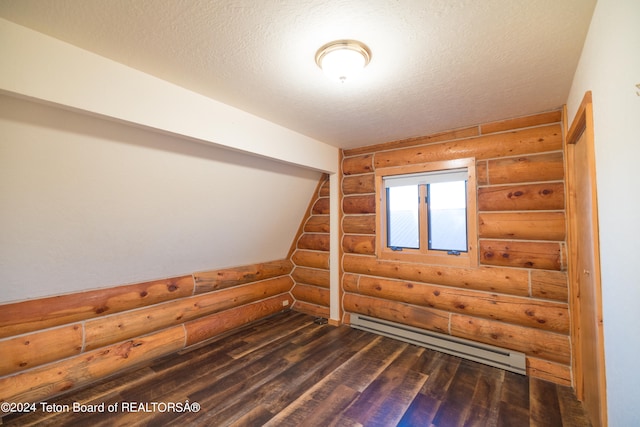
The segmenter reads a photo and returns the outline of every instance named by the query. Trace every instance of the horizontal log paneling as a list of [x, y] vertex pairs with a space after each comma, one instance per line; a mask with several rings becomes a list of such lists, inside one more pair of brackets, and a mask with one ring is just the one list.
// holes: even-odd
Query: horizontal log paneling
[[329, 175], [325, 174], [324, 174], [322, 178], [323, 181], [318, 192], [318, 196], [321, 197], [329, 197], [330, 191], [330, 182]]
[[488, 170], [487, 161], [483, 160], [479, 161], [477, 161], [476, 166], [476, 177], [477, 185], [479, 186], [486, 185], [489, 183], [488, 176]]
[[455, 314], [451, 314], [451, 327], [452, 335], [522, 352], [528, 355], [555, 362], [566, 364], [570, 362], [569, 336], [565, 335], [521, 326], [508, 324], [496, 321]]
[[472, 126], [464, 128], [442, 132], [430, 135], [395, 141], [369, 146], [345, 150], [345, 156], [351, 156], [385, 150], [389, 150], [399, 148], [404, 148], [412, 146], [422, 145], [471, 137], [480, 135], [479, 126]]
[[264, 300], [228, 310], [185, 323], [184, 326], [186, 333], [186, 347], [196, 344], [220, 334], [249, 323], [261, 318], [277, 313], [289, 307], [293, 304], [293, 300], [289, 294], [284, 295], [280, 295]]
[[485, 159], [552, 151], [562, 150], [562, 130], [560, 124], [555, 124], [542, 127], [515, 131], [507, 133], [482, 136], [454, 141], [409, 148], [379, 152], [375, 153], [374, 168], [397, 166], [420, 163], [473, 157], [477, 159]]
[[317, 269], [302, 267], [296, 267], [292, 273], [292, 277], [296, 283], [301, 283], [324, 287], [329, 289], [330, 283], [330, 275], [328, 270], [322, 269]]
[[[343, 212], [341, 241], [345, 319], [349, 318], [350, 307], [356, 311], [394, 320], [405, 318], [399, 313], [426, 307], [448, 316], [468, 316], [477, 322], [485, 321], [498, 331], [524, 331], [529, 343], [521, 342], [533, 361], [528, 370], [539, 377], [562, 383], [567, 382], [567, 333], [568, 329], [566, 263], [566, 227], [563, 148], [560, 110], [530, 116], [504, 120], [437, 134], [343, 151]], [[403, 258], [399, 253], [395, 261], [378, 259], [374, 251], [377, 228], [375, 210], [376, 192], [371, 190], [370, 181], [379, 167], [393, 167], [469, 157], [476, 158], [478, 233], [469, 243], [479, 249], [479, 265], [473, 268], [434, 265]], [[463, 336], [474, 340], [471, 327], [458, 325]], [[546, 353], [542, 351], [549, 336], [551, 349]], [[492, 341], [479, 333], [478, 341]], [[365, 298], [356, 306], [354, 298]]]
[[449, 318], [449, 314], [443, 311], [429, 308], [410, 305], [405, 303], [346, 293], [343, 302], [345, 311], [371, 316], [428, 330], [444, 333], [448, 333]]
[[480, 129], [482, 134], [501, 132], [513, 129], [544, 125], [545, 124], [561, 122], [562, 117], [562, 112], [559, 110], [539, 114], [503, 120], [480, 125]]
[[375, 236], [361, 235], [345, 235], [342, 242], [343, 252], [348, 253], [371, 255], [375, 254]]
[[305, 302], [327, 307], [329, 306], [329, 289], [320, 287], [298, 283], [292, 291], [293, 297], [297, 300], [301, 300]]
[[434, 308], [451, 312], [460, 313], [526, 326], [564, 333], [569, 333], [569, 320], [567, 304], [549, 302], [520, 297], [508, 296], [456, 288], [430, 285], [413, 282], [408, 282], [362, 276], [359, 281], [357, 289], [360, 294]]
[[488, 213], [480, 213], [478, 217], [479, 233], [480, 238], [514, 239], [537, 240], [564, 241], [566, 236], [566, 229], [565, 216], [564, 212], [530, 212]]
[[283, 276], [196, 296], [102, 318], [86, 322], [85, 327], [85, 349], [90, 350], [175, 325], [191, 320], [259, 300], [288, 292], [294, 284], [289, 276]]
[[523, 182], [548, 181], [562, 180], [564, 177], [564, 172], [563, 153], [561, 152], [548, 153], [536, 155], [522, 156], [514, 158], [509, 158], [497, 159], [488, 161], [488, 183], [493, 185]]
[[314, 215], [309, 218], [305, 223], [303, 230], [305, 232], [312, 233], [316, 232], [321, 233], [328, 233], [330, 230], [330, 219], [329, 215]]
[[322, 306], [310, 303], [300, 300], [296, 300], [293, 306], [293, 310], [313, 316], [328, 319], [330, 318], [330, 310], [328, 306]]
[[386, 261], [379, 261], [374, 257], [351, 255], [345, 254], [343, 261], [343, 267], [346, 272], [357, 273], [367, 275], [401, 279], [433, 284], [459, 287], [460, 288], [481, 290], [523, 296], [529, 295], [529, 273], [525, 270], [488, 267], [470, 268], [461, 268]]
[[172, 353], [184, 348], [185, 338], [185, 332], [183, 326], [177, 326], [162, 331], [92, 351], [0, 379], [0, 402], [33, 402], [44, 401], [51, 397], [66, 391], [80, 387], [115, 373]]
[[195, 273], [194, 277], [196, 285], [196, 294], [218, 290], [247, 283], [285, 275], [291, 272], [293, 265], [290, 260], [279, 260], [276, 261], [254, 264], [246, 266], [227, 268], [203, 272]]
[[562, 270], [562, 246], [558, 243], [542, 242], [507, 241], [499, 240], [480, 240], [480, 255], [481, 263], [491, 265], [513, 267], [530, 268], [552, 270]]
[[321, 251], [329, 251], [330, 247], [330, 238], [329, 234], [311, 233], [304, 233], [300, 238], [297, 245], [299, 249], [303, 249]]
[[[312, 201], [313, 209], [306, 213], [302, 221], [304, 225], [303, 233], [297, 241], [296, 248], [291, 257], [295, 267], [291, 274], [294, 283], [291, 290], [291, 294], [294, 300], [292, 309], [316, 316], [329, 317], [329, 297], [330, 275], [329, 271], [330, 255], [330, 219], [328, 214], [330, 210], [329, 202], [330, 190], [328, 179], [323, 185], [321, 189]], [[353, 183], [357, 186], [358, 176]]]
[[343, 198], [343, 210], [344, 214], [370, 214], [375, 213], [375, 195], [368, 195], [364, 196], [347, 196]]
[[376, 215], [347, 215], [343, 217], [342, 224], [342, 228], [345, 233], [360, 234], [375, 234], [376, 229], [376, 225], [375, 223], [376, 219]]
[[531, 270], [531, 296], [538, 298], [552, 299], [566, 302], [568, 299], [568, 279], [567, 272], [538, 270]]
[[292, 257], [293, 262], [297, 265], [300, 266], [323, 269], [329, 269], [329, 253], [327, 252], [312, 251], [306, 250], [297, 250]]
[[373, 171], [373, 156], [370, 154], [351, 157], [344, 157], [342, 164], [342, 173], [346, 176], [350, 175], [368, 173]]
[[480, 187], [478, 190], [478, 211], [511, 211], [534, 210], [564, 210], [564, 184], [561, 182], [550, 182], [550, 183], [501, 186]]
[[83, 350], [83, 336], [81, 324], [77, 323], [27, 334], [17, 337], [0, 340], [0, 376], [13, 373], [78, 354]]
[[[194, 283], [191, 276], [63, 296], [8, 305], [11, 308], [35, 307], [53, 300], [53, 307], [45, 307], [36, 312], [41, 315], [51, 313], [53, 319], [41, 318], [40, 325], [46, 325], [45, 329], [0, 340], [0, 351], [4, 356], [0, 365], [0, 399], [17, 402], [44, 400], [63, 391], [82, 386], [116, 372], [184, 348], [187, 341], [193, 343], [213, 336], [220, 331], [291, 307], [293, 300], [289, 292], [294, 283], [289, 274], [293, 265], [288, 259], [248, 266], [217, 270], [205, 273], [205, 287], [223, 287], [217, 291], [194, 294]], [[57, 327], [47, 325], [88, 312], [79, 302], [87, 299], [86, 306], [93, 308], [96, 301], [109, 303], [99, 316]], [[217, 325], [211, 326], [212, 316], [222, 314]], [[35, 315], [26, 311], [23, 316], [29, 320]], [[67, 318], [58, 313], [72, 313]], [[150, 305], [140, 306], [141, 300]], [[63, 306], [61, 301], [68, 303], [68, 307]], [[258, 280], [271, 275], [277, 276]]]
[[570, 357], [568, 336], [561, 334], [532, 328], [464, 315], [452, 314], [441, 310], [415, 306], [407, 303], [348, 293], [344, 296], [345, 311], [366, 315], [455, 336], [525, 353], [529, 364], [529, 359], [534, 358], [533, 366], [539, 369], [546, 368], [549, 372], [545, 373], [544, 377], [553, 380], [551, 372], [555, 372], [562, 382], [567, 380], [564, 369], [567, 365]]
[[558, 384], [569, 387], [572, 385], [572, 381], [570, 365], [552, 362], [534, 357], [527, 357], [527, 371], [528, 375]]
[[192, 294], [194, 290], [194, 284], [191, 276], [183, 276], [173, 278], [83, 292], [0, 305], [0, 338], [30, 332], [77, 321], [106, 315], [183, 297]]
[[345, 273], [343, 276], [342, 283], [342, 287], [345, 292], [348, 292], [357, 293], [357, 287], [360, 276], [360, 275], [348, 273]]
[[344, 177], [342, 184], [342, 189], [344, 194], [352, 194], [375, 193], [375, 174], [366, 174], [364, 175], [348, 176]]
[[330, 201], [328, 197], [322, 197], [317, 200], [314, 204], [312, 210], [312, 214], [315, 215], [328, 215], [330, 212]]

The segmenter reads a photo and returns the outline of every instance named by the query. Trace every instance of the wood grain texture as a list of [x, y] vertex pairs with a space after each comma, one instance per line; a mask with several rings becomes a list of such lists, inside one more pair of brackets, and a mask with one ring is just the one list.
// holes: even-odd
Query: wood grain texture
[[555, 181], [564, 179], [564, 163], [562, 150], [557, 152], [540, 154], [536, 155], [527, 155], [510, 158], [488, 160], [487, 183], [492, 185], [524, 182], [547, 181]]
[[373, 171], [373, 155], [369, 154], [349, 157], [345, 154], [345, 156], [342, 162], [342, 172], [345, 177], [351, 175], [359, 174], [368, 173]]
[[527, 240], [537, 240], [564, 241], [566, 237], [566, 225], [564, 212], [483, 212], [478, 215], [479, 235], [480, 238], [514, 239]]
[[372, 153], [377, 151], [394, 149], [440, 142], [468, 138], [477, 136], [480, 134], [478, 126], [470, 126], [468, 127], [441, 132], [424, 136], [383, 143], [369, 146], [345, 150], [345, 156], [352, 156], [367, 153]]
[[156, 333], [85, 353], [11, 376], [0, 378], [0, 402], [33, 402], [42, 401], [68, 390], [74, 389], [91, 383], [117, 372], [177, 351], [183, 347], [185, 341], [184, 330], [180, 325]]
[[172, 278], [131, 285], [127, 285], [38, 299], [0, 305], [0, 338], [45, 329], [51, 327], [119, 312], [179, 298], [192, 294], [194, 289], [194, 283], [191, 275]]
[[452, 314], [450, 330], [452, 335], [522, 352], [529, 356], [569, 365], [570, 359], [570, 353], [568, 336], [538, 329], [512, 325], [492, 320], [484, 319], [462, 315]]
[[343, 199], [343, 211], [345, 215], [352, 214], [370, 214], [375, 213], [375, 195], [357, 195], [355, 196], [345, 196]]
[[564, 184], [561, 182], [551, 182], [547, 183], [525, 184], [518, 185], [479, 187], [478, 191], [478, 211], [516, 211], [539, 210], [563, 210], [565, 201], [564, 196]]
[[346, 293], [343, 299], [344, 310], [348, 312], [366, 315], [416, 327], [443, 333], [448, 333], [449, 325], [449, 314], [445, 311], [388, 300], [384, 300], [366, 296]]
[[22, 335], [18, 337], [8, 338], [0, 341], [0, 376], [11, 374], [78, 354], [83, 350], [83, 333], [81, 323], [64, 326]]
[[310, 315], [314, 317], [319, 318], [330, 319], [330, 310], [328, 306], [324, 305], [319, 305], [299, 299], [294, 302], [292, 309], [298, 312]]
[[538, 270], [531, 270], [531, 296], [538, 298], [552, 299], [567, 302], [568, 300], [568, 278], [566, 272], [562, 272]]
[[487, 265], [554, 270], [558, 271], [563, 270], [562, 255], [562, 248], [559, 243], [551, 242], [534, 242], [480, 239], [480, 262]]
[[196, 285], [195, 293], [198, 294], [227, 288], [247, 283], [289, 274], [293, 267], [293, 263], [289, 260], [277, 260], [268, 262], [230, 268], [226, 268], [202, 272], [194, 273], [194, 277]]
[[291, 306], [293, 302], [292, 296], [288, 295], [280, 295], [260, 301], [231, 309], [184, 323], [184, 328], [186, 332], [186, 345], [187, 347], [216, 336], [223, 333], [247, 324], [256, 320], [279, 312]]
[[312, 215], [304, 224], [303, 231], [309, 233], [328, 233], [330, 230], [330, 220], [329, 215]]
[[328, 252], [330, 248], [330, 238], [329, 234], [325, 233], [304, 233], [299, 239], [297, 245], [297, 249], [304, 249], [318, 251], [323, 251]]
[[560, 122], [562, 118], [562, 110], [556, 110], [548, 112], [527, 116], [503, 120], [488, 123], [480, 125], [481, 134], [485, 134], [506, 131], [511, 129], [538, 126], [547, 124]]
[[301, 283], [313, 285], [323, 287], [328, 289], [330, 285], [330, 278], [329, 271], [324, 269], [317, 269], [302, 267], [296, 267], [292, 273], [292, 277], [296, 283]]
[[342, 188], [343, 194], [347, 195], [369, 193], [375, 193], [375, 178], [374, 174], [363, 174], [365, 175], [347, 176], [344, 177], [342, 183]]
[[295, 264], [297, 266], [316, 268], [325, 269], [329, 269], [329, 252], [323, 252], [307, 250], [298, 250], [292, 255], [292, 260]]
[[562, 133], [560, 124], [528, 129], [518, 130], [506, 133], [488, 135], [442, 143], [380, 152], [375, 153], [374, 168], [396, 166], [462, 158], [468, 158], [485, 159], [561, 150], [562, 146]]
[[270, 279], [221, 290], [152, 306], [134, 311], [130, 311], [86, 322], [85, 327], [85, 349], [90, 350], [138, 336], [142, 336], [157, 330], [176, 325], [195, 319], [267, 298], [286, 293], [293, 287], [293, 281], [288, 275], [276, 278]]
[[330, 201], [328, 197], [322, 197], [317, 199], [312, 208], [312, 214], [317, 215], [328, 215], [330, 212]]
[[489, 267], [469, 268], [462, 268], [438, 266], [431, 266], [419, 264], [388, 261], [381, 261], [373, 257], [346, 254], [343, 258], [343, 267], [345, 272], [415, 281], [440, 285], [444, 285], [467, 289], [474, 289], [516, 295], [527, 296], [529, 292], [529, 276], [527, 271], [511, 269]]
[[516, 297], [463, 289], [387, 279], [376, 278], [364, 276], [359, 279], [357, 287], [357, 293], [382, 299], [386, 299], [480, 317], [536, 328], [568, 334], [569, 330], [569, 316], [567, 304], [542, 301], [521, 297]]
[[43, 412], [7, 415], [2, 419], [3, 425], [196, 425], [299, 426], [334, 425], [434, 425], [503, 426], [542, 425], [588, 426], [584, 408], [569, 388], [519, 375], [343, 326], [316, 325], [312, 316], [289, 312], [255, 322], [204, 345], [147, 363], [136, 369], [101, 381], [91, 386], [51, 399], [49, 403], [68, 404], [75, 402], [90, 404], [125, 402], [197, 402], [202, 406], [198, 412], [149, 411], [100, 413]]
[[344, 233], [351, 234], [375, 234], [376, 230], [376, 222], [375, 224], [376, 216], [374, 215], [344, 215], [342, 222], [342, 229]]
[[327, 288], [308, 285], [299, 283], [294, 288], [292, 291], [292, 294], [295, 299], [321, 306], [329, 307], [329, 291]]
[[348, 253], [369, 255], [373, 255], [377, 252], [375, 247], [376, 243], [375, 236], [369, 235], [345, 235], [342, 240], [342, 248], [344, 253]]

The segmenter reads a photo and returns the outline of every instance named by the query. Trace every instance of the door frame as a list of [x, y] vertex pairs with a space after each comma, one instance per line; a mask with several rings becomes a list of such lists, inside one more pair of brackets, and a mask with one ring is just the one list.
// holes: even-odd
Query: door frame
[[[570, 301], [572, 362], [573, 385], [578, 399], [586, 403], [585, 408], [594, 426], [607, 426], [606, 386], [604, 340], [600, 262], [599, 235], [593, 124], [592, 94], [589, 90], [585, 95], [570, 127], [565, 135], [565, 164], [567, 193], [567, 213], [569, 260], [568, 277]], [[576, 207], [576, 173], [585, 173], [590, 183], [591, 193], [583, 196], [590, 198], [592, 210], [591, 233], [593, 248], [593, 271], [577, 271], [577, 265], [581, 252], [577, 244], [577, 217], [582, 214]], [[589, 320], [595, 322], [596, 335], [592, 350], [596, 357], [597, 372], [585, 372], [583, 352], [586, 344], [582, 332], [582, 302], [580, 295], [579, 283], [581, 275], [588, 275], [593, 279], [595, 300], [594, 302], [595, 318]], [[575, 165], [574, 150], [580, 140], [586, 150], [587, 165]], [[597, 389], [585, 389], [585, 376], [590, 376], [589, 383], [598, 384]]]

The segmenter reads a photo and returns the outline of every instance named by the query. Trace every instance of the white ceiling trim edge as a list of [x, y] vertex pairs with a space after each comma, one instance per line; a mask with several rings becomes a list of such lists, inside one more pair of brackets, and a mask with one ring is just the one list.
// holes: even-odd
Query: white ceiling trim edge
[[0, 53], [5, 60], [0, 67], [0, 91], [96, 115], [227, 148], [332, 174], [338, 171], [338, 148], [329, 145], [240, 110], [69, 44], [0, 18]]

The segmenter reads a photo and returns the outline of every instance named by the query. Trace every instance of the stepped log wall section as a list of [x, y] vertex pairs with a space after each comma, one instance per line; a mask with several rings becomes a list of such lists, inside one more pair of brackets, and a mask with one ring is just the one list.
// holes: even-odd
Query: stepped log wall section
[[[564, 174], [561, 111], [553, 111], [532, 116], [490, 123], [413, 139], [343, 151], [341, 196], [342, 202], [342, 282], [344, 321], [349, 323], [349, 313], [359, 313], [519, 351], [526, 353], [528, 375], [571, 386], [565, 212]], [[479, 258], [478, 267], [466, 268], [380, 260], [376, 256], [376, 199], [374, 178], [376, 168], [469, 157], [475, 157], [477, 166], [477, 215], [478, 230], [477, 243]]]
[[311, 201], [308, 211], [303, 220], [301, 230], [292, 250], [291, 262], [295, 265], [292, 275], [295, 285], [292, 290], [292, 294], [295, 299], [293, 309], [313, 316], [326, 318], [330, 318], [330, 284], [329, 263], [330, 227], [329, 176], [323, 176]]

